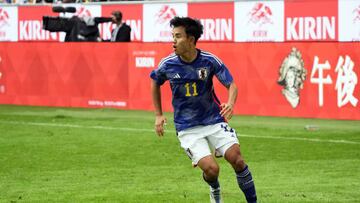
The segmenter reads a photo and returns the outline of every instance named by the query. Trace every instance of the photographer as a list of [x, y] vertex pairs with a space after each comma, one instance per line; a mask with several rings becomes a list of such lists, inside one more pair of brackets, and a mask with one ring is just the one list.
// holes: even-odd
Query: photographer
[[[112, 18], [100, 17], [90, 17], [86, 16], [84, 17], [72, 16], [71, 18], [61, 17], [57, 17], [43, 16], [43, 29], [52, 32], [65, 32], [66, 34], [65, 38], [65, 42], [97, 42], [102, 41], [100, 37], [98, 26], [99, 23], [110, 22], [112, 21]], [[52, 10], [57, 13], [76, 13], [76, 8], [72, 7], [66, 7], [66, 8], [59, 6], [55, 6]]]
[[122, 22], [122, 13], [119, 11], [113, 11], [112, 14], [112, 20], [116, 25], [116, 27], [112, 30], [111, 35], [111, 37], [110, 41], [113, 42], [130, 42], [131, 40], [130, 36], [131, 30], [130, 26]]

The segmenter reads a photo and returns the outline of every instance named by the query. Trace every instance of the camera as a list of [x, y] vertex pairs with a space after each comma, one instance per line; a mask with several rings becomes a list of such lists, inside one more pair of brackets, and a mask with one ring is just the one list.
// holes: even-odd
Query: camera
[[[43, 29], [52, 32], [65, 32], [66, 34], [65, 38], [65, 42], [94, 42], [99, 41], [100, 37], [98, 26], [99, 23], [112, 22], [112, 17], [84, 17], [72, 16], [71, 18], [61, 17], [43, 16]], [[67, 7], [65, 8], [60, 6], [52, 7], [52, 11], [56, 13], [76, 13], [76, 7]]]

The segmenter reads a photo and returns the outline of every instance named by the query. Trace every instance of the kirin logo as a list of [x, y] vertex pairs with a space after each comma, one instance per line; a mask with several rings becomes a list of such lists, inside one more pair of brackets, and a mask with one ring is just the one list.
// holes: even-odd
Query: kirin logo
[[353, 10], [353, 12], [352, 12], [354, 16], [353, 23], [360, 23], [360, 4], [358, 7]]
[[170, 7], [171, 6], [165, 5], [155, 14], [156, 19], [157, 17], [156, 23], [163, 24], [168, 22], [177, 15], [175, 9]]
[[77, 15], [79, 17], [91, 17], [92, 15], [90, 11], [83, 6], [82, 6], [78, 8], [77, 7], [77, 11], [75, 15]]
[[8, 22], [10, 17], [9, 16], [8, 12], [5, 10], [1, 8], [0, 9], [0, 28], [1, 28], [6, 25], [10, 25], [9, 24]]
[[248, 22], [248, 23], [252, 23], [257, 25], [260, 27], [265, 24], [273, 24], [273, 22], [272, 18], [273, 14], [269, 6], [268, 6], [263, 3], [256, 3], [254, 7], [252, 9], [248, 14], [248, 15], [250, 18]]

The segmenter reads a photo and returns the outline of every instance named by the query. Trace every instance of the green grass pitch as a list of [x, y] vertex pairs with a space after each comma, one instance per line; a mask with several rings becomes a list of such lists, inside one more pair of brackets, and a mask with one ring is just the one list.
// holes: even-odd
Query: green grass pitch
[[[88, 109], [28, 107], [0, 105], [0, 202], [152, 202], [156, 203], [191, 202], [198, 203], [209, 202], [208, 186], [202, 181], [200, 168], [192, 168], [190, 161], [181, 148], [176, 137], [171, 113], [167, 114], [168, 121], [165, 138], [158, 138], [153, 131], [154, 117], [152, 112], [109, 109]], [[310, 202], [314, 203], [329, 202], [360, 202], [360, 121], [349, 121], [241, 116], [235, 116], [230, 122], [231, 126], [236, 129], [241, 145], [242, 152], [253, 174], [259, 200], [264, 203]], [[245, 202], [244, 196], [238, 187], [231, 167], [222, 159], [218, 159], [220, 166], [220, 181], [224, 202], [229, 203]], [[314, 130], [305, 130], [305, 125], [314, 125], [318, 128]]]

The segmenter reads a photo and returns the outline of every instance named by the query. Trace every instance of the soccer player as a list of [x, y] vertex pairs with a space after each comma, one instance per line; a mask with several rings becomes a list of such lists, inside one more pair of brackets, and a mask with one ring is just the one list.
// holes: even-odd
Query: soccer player
[[[203, 32], [203, 27], [199, 21], [188, 17], [175, 17], [169, 22], [172, 29], [174, 54], [168, 56], [161, 61], [157, 69], [151, 72], [150, 77], [153, 79], [151, 88], [156, 117], [155, 120], [155, 131], [160, 136], [164, 136], [164, 130], [163, 126], [166, 122], [166, 118], [163, 114], [162, 110], [160, 86], [167, 80], [169, 80], [172, 92], [172, 102], [174, 110], [174, 120], [178, 138], [182, 147], [191, 159], [194, 166], [199, 166], [203, 173], [203, 179], [210, 185], [210, 198], [211, 202], [221, 202], [221, 198], [220, 185], [218, 180], [219, 172], [219, 166], [211, 153], [211, 149], [215, 149], [215, 153], [224, 157], [231, 165], [235, 171], [238, 184], [245, 195], [247, 202], [252, 203], [256, 202], [257, 198], [253, 179], [249, 169], [242, 157], [239, 144], [235, 130], [228, 125], [227, 120], [231, 119], [237, 96], [237, 87], [229, 71], [222, 61], [212, 54], [196, 48], [196, 44]], [[228, 90], [228, 101], [221, 104], [215, 94], [212, 80], [214, 75]]]

